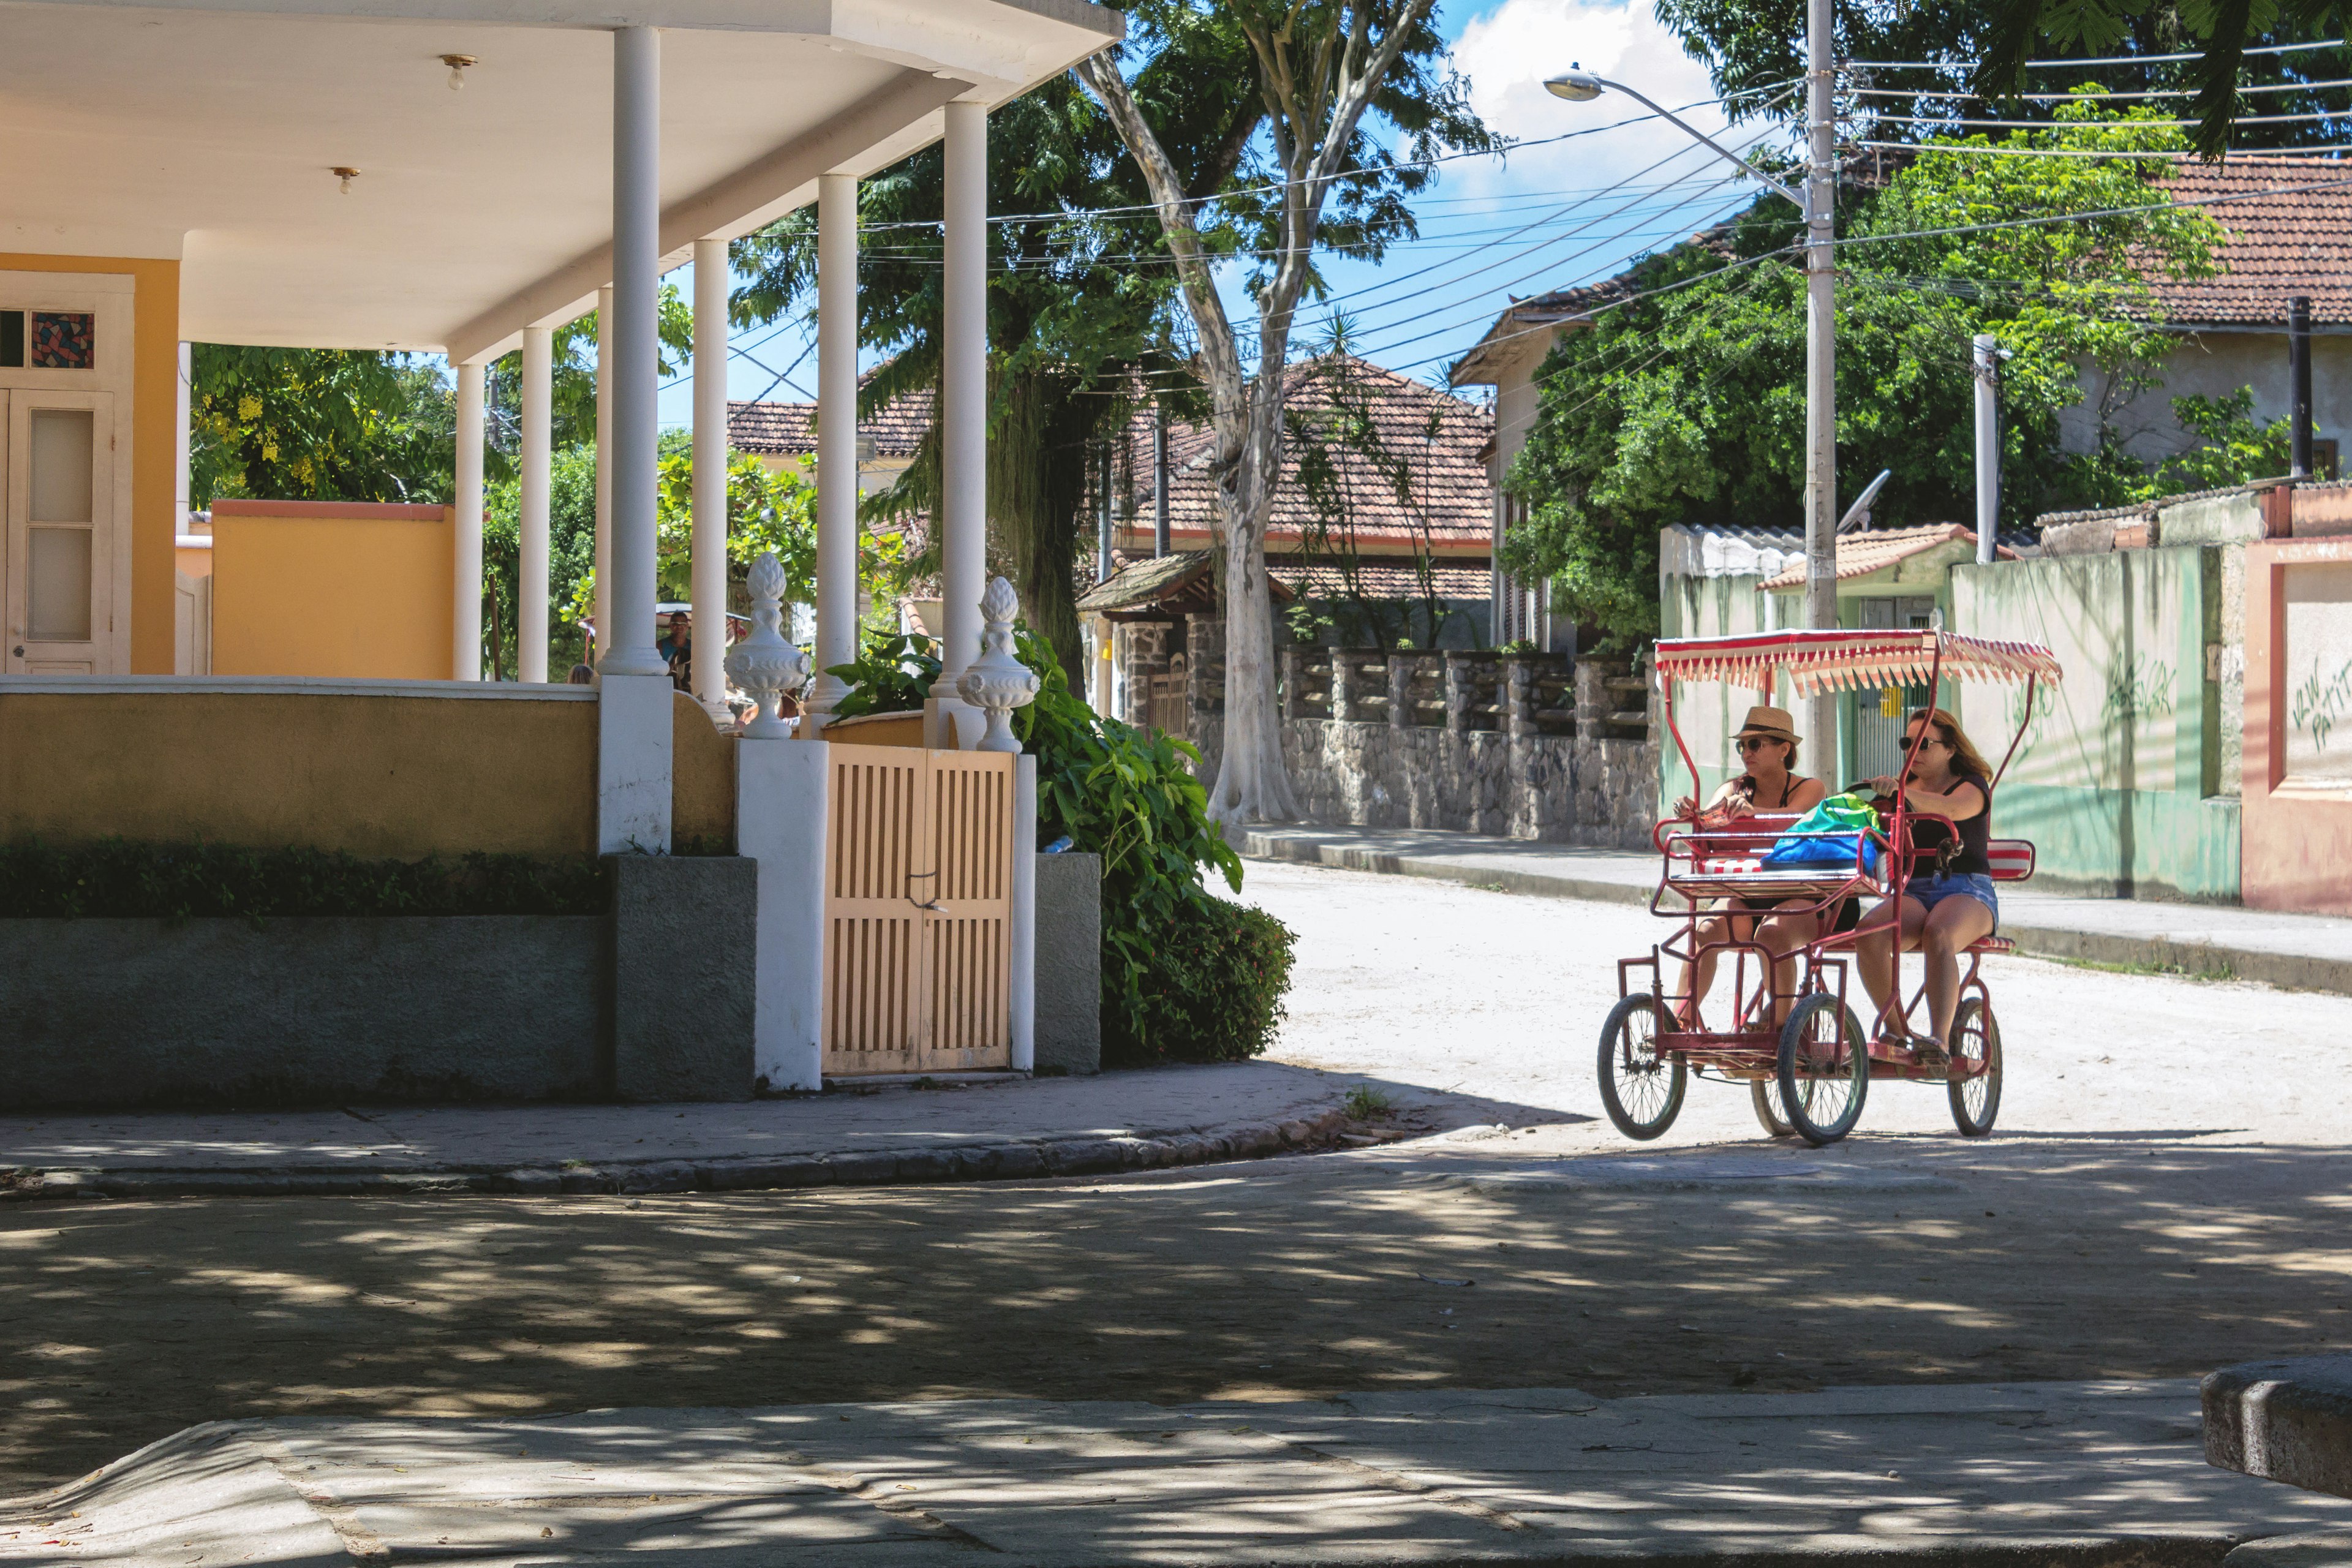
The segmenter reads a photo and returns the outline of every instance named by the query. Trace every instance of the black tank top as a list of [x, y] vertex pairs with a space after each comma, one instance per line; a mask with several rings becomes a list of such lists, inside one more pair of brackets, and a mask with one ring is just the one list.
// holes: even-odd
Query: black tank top
[[[1964, 785], [1973, 785], [1983, 795], [1983, 810], [1956, 822], [1960, 848], [1942, 868], [1946, 873], [1990, 875], [1989, 848], [1991, 805], [1990, 783], [1975, 773], [1958, 773], [1950, 790], [1942, 793], [1948, 800]], [[1913, 835], [1915, 847], [1931, 852], [1938, 848], [1949, 836], [1942, 822], [1924, 821], [1916, 823]], [[1931, 860], [1917, 867], [1917, 874], [1932, 874], [1937, 868]]]
[[1739, 782], [1744, 787], [1743, 792], [1752, 805], [1759, 810], [1783, 811], [1796, 790], [1811, 781], [1805, 777], [1791, 773], [1785, 776], [1780, 800], [1768, 806], [1757, 798], [1758, 783], [1751, 775], [1742, 775]]

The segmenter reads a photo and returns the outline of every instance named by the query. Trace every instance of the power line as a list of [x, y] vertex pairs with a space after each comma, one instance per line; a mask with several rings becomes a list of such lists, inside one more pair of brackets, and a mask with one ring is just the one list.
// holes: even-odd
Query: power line
[[[2033, 60], [2025, 61], [2025, 68], [2059, 69], [2090, 67], [2174, 63], [2201, 60], [2207, 58], [2207, 51], [2185, 53]], [[1974, 70], [1983, 63], [1977, 60], [1958, 60], [1934, 62], [1848, 60], [1843, 68], [1921, 68], [1943, 70]], [[2347, 40], [2340, 39], [2263, 47], [2239, 51], [2244, 58], [2263, 57], [2343, 47]]]
[[[2108, 100], [2190, 98], [2200, 96], [2198, 89], [2177, 89], [2122, 90], [2102, 90], [2093, 93], [2073, 92], [2026, 93], [2010, 95], [1984, 94], [1958, 90], [1883, 89], [1856, 87], [1841, 89], [1850, 96], [1868, 98], [1964, 100], [1968, 100], [2078, 102], [2095, 105]], [[2305, 82], [2284, 82], [2242, 86], [2234, 89], [2242, 96], [2269, 93], [2315, 91], [2352, 86], [2352, 78]]]

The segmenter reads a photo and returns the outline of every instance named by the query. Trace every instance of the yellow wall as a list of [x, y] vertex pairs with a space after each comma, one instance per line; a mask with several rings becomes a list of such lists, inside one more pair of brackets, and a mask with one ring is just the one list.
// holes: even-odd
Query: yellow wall
[[214, 591], [212, 672], [215, 674], [434, 679], [453, 679], [455, 533], [448, 507], [222, 500], [213, 506]]
[[[595, 842], [596, 703], [570, 697], [463, 699], [311, 692], [98, 691], [70, 693], [0, 691], [0, 839], [72, 844], [115, 837], [147, 842], [209, 841], [263, 847], [306, 846], [373, 858], [452, 857], [473, 851], [547, 856], [593, 852]], [[703, 712], [681, 693], [676, 702], [674, 806], [677, 837], [734, 843], [734, 741], [717, 733]]]
[[171, 675], [174, 667], [174, 538], [178, 525], [176, 507], [176, 382], [178, 366], [180, 263], [175, 260], [0, 253], [0, 270], [129, 274], [133, 278], [134, 351], [131, 535], [131, 672]]

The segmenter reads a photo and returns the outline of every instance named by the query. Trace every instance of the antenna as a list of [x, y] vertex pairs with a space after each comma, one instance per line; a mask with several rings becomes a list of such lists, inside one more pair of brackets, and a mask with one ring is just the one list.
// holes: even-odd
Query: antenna
[[1884, 469], [1869, 484], [1837, 524], [1834, 532], [1840, 534], [1865, 526], [1870, 519], [1873, 501], [1891, 477], [1891, 469]]

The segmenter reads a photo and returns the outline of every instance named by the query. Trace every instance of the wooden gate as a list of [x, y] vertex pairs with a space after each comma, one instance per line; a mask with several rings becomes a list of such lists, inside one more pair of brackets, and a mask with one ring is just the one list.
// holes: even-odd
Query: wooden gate
[[1149, 676], [1145, 711], [1146, 723], [1151, 728], [1181, 739], [1190, 740], [1191, 712], [1189, 677], [1185, 656], [1180, 653], [1172, 658], [1171, 669], [1167, 674]]
[[827, 1077], [1006, 1068], [1009, 1064], [1012, 871], [1015, 758], [1011, 754], [844, 745], [832, 748], [828, 801], [823, 1071]]

